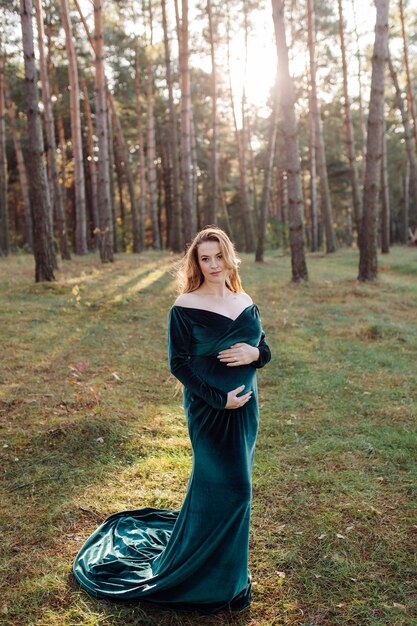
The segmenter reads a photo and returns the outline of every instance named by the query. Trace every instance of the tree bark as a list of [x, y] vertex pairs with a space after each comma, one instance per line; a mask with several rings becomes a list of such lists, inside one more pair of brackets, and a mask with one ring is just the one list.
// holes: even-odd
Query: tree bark
[[39, 102], [37, 86], [37, 77], [33, 41], [32, 14], [32, 5], [31, 0], [20, 0], [20, 10], [23, 46], [25, 77], [25, 92], [27, 109], [28, 151], [31, 167], [31, 175], [29, 181], [29, 192], [34, 232], [35, 282], [54, 280], [54, 270], [56, 263], [52, 230], [50, 200], [46, 169], [43, 159], [44, 149], [42, 130], [39, 109]]
[[56, 157], [56, 145], [54, 119], [51, 100], [44, 45], [44, 34], [43, 13], [41, 0], [35, 0], [35, 5], [38, 33], [39, 62], [42, 87], [42, 97], [44, 108], [45, 129], [47, 142], [47, 156], [51, 186], [51, 196], [57, 231], [60, 250], [62, 259], [68, 260], [71, 258], [67, 234], [66, 217], [63, 205], [60, 187]]
[[5, 68], [3, 48], [0, 32], [0, 256], [7, 256], [10, 250], [9, 235], [8, 189], [8, 174], [7, 165], [6, 142], [5, 113], [5, 101], [4, 90]]
[[183, 187], [182, 199], [183, 203], [183, 235], [185, 244], [190, 243], [193, 236], [193, 224], [192, 187], [191, 164], [191, 135], [190, 112], [191, 106], [190, 89], [189, 66], [188, 33], [188, 0], [182, 0], [182, 15], [180, 35], [179, 39], [180, 57], [180, 76], [181, 98], [181, 155], [182, 165]]
[[283, 120], [283, 131], [285, 142], [287, 178], [288, 176], [289, 229], [292, 271], [292, 281], [297, 282], [308, 279], [308, 274], [305, 257], [305, 246], [303, 216], [303, 206], [300, 167], [300, 160], [298, 136], [298, 129], [294, 105], [294, 90], [292, 80], [289, 72], [288, 53], [285, 30], [284, 9], [284, 0], [271, 0], [272, 6], [279, 70], [281, 77], [281, 104]]
[[376, 280], [378, 271], [377, 262], [377, 211], [380, 186], [382, 149], [382, 140], [384, 117], [384, 102], [385, 66], [388, 53], [388, 30], [389, 0], [376, 0], [376, 14], [375, 41], [372, 62], [372, 74], [367, 137], [367, 152], [365, 174], [363, 204], [363, 212], [359, 240], [360, 255], [358, 280], [363, 281]]
[[113, 262], [113, 229], [111, 209], [109, 170], [108, 115], [104, 70], [103, 14], [102, 0], [93, 0], [94, 11], [95, 69], [96, 120], [96, 125], [98, 140], [98, 199], [100, 230], [98, 240], [101, 262]]
[[339, 29], [342, 60], [343, 84], [345, 119], [345, 129], [351, 182], [353, 211], [357, 234], [359, 233], [362, 209], [361, 205], [358, 174], [356, 160], [353, 125], [350, 110], [350, 102], [348, 88], [348, 75], [344, 31], [344, 25], [342, 0], [338, 0], [339, 16]]
[[317, 95], [316, 74], [315, 47], [315, 21], [314, 0], [307, 0], [308, 16], [309, 46], [311, 87], [311, 106], [315, 120], [317, 159], [317, 171], [319, 175], [322, 219], [324, 224], [326, 236], [326, 253], [333, 253], [337, 248], [336, 238], [334, 232], [331, 200], [328, 180], [326, 160], [321, 115], [319, 99]]
[[75, 245], [75, 253], [79, 255], [88, 253], [87, 242], [87, 227], [84, 171], [82, 145], [81, 123], [79, 85], [77, 61], [72, 30], [72, 26], [69, 13], [68, 0], [61, 0], [61, 7], [62, 21], [65, 32], [69, 69], [70, 101], [71, 123], [71, 133], [75, 175], [75, 202], [76, 222]]
[[169, 247], [175, 252], [179, 252], [183, 249], [182, 240], [181, 212], [180, 207], [180, 178], [178, 152], [178, 143], [177, 122], [174, 101], [170, 48], [169, 43], [167, 18], [166, 13], [166, 0], [161, 0], [164, 36], [165, 65], [166, 69], [166, 78], [168, 90], [169, 116], [169, 174], [172, 180], [172, 212], [169, 231], [170, 235]]

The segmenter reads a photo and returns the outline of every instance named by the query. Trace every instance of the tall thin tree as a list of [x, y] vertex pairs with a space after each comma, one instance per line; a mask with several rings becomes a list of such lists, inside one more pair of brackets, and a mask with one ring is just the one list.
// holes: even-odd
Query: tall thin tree
[[356, 226], [356, 232], [359, 233], [362, 208], [361, 204], [358, 174], [356, 160], [353, 124], [351, 114], [350, 101], [348, 87], [348, 75], [345, 40], [345, 29], [343, 11], [342, 0], [338, 0], [339, 18], [339, 30], [342, 60], [343, 86], [344, 101], [345, 121], [345, 130], [349, 164], [352, 194], [352, 199], [354, 218]]
[[23, 240], [26, 246], [33, 250], [33, 229], [29, 191], [28, 179], [19, 132], [16, 119], [16, 105], [11, 99], [7, 78], [5, 84], [5, 92], [8, 116], [13, 138], [13, 143], [16, 156], [17, 167], [22, 197], [24, 216], [24, 233]]
[[94, 0], [94, 6], [95, 75], [96, 115], [96, 124], [98, 140], [98, 197], [100, 232], [98, 240], [101, 262], [113, 262], [113, 228], [111, 208], [109, 171], [108, 120], [108, 115], [104, 67], [103, 13], [102, 0]]
[[31, 167], [31, 175], [29, 179], [29, 192], [31, 207], [34, 236], [35, 278], [36, 282], [54, 280], [54, 270], [56, 263], [52, 230], [50, 198], [45, 164], [43, 159], [44, 147], [39, 108], [39, 100], [37, 84], [37, 76], [34, 49], [32, 18], [32, 0], [20, 0], [20, 11], [23, 47], [25, 76], [25, 91], [27, 111], [28, 151]]
[[416, 149], [417, 151], [417, 124], [415, 104], [415, 96], [413, 88], [413, 82], [410, 70], [408, 42], [406, 27], [406, 20], [404, 12], [404, 0], [399, 0], [400, 16], [400, 20], [403, 43], [403, 53], [404, 65], [406, 76], [407, 94], [408, 110], [412, 126], [413, 135]]
[[80, 102], [79, 84], [77, 60], [71, 20], [69, 12], [68, 0], [61, 0], [61, 9], [62, 21], [65, 33], [67, 56], [68, 54], [69, 74], [70, 100], [71, 126], [71, 134], [75, 176], [75, 210], [76, 216], [75, 239], [75, 253], [81, 255], [88, 253], [87, 242], [87, 229], [85, 187], [84, 167], [82, 145]]
[[47, 143], [47, 156], [49, 172], [51, 183], [50, 188], [53, 211], [55, 218], [59, 244], [62, 259], [68, 260], [71, 258], [67, 234], [66, 215], [64, 209], [61, 190], [60, 188], [56, 154], [56, 144], [54, 119], [50, 94], [49, 80], [45, 55], [44, 38], [44, 18], [41, 0], [35, 0], [35, 5], [38, 34], [39, 63], [42, 89], [42, 99], [44, 107], [44, 112], [45, 128]]
[[172, 213], [170, 225], [170, 238], [169, 245], [173, 251], [178, 252], [182, 251], [182, 233], [181, 220], [180, 197], [180, 179], [178, 149], [177, 117], [175, 108], [171, 57], [168, 24], [166, 6], [166, 0], [161, 0], [164, 37], [165, 67], [166, 71], [166, 79], [168, 90], [169, 120], [169, 174], [172, 180]]
[[[409, 163], [409, 175], [405, 177], [408, 179], [411, 190], [413, 209], [413, 218], [417, 229], [417, 160], [415, 152], [408, 112], [405, 106], [395, 69], [392, 62], [390, 53], [388, 60], [391, 77], [395, 91], [395, 102], [401, 115], [404, 131], [404, 137], [407, 159]], [[407, 242], [408, 233], [406, 232], [403, 240]], [[408, 232], [408, 222], [407, 224], [407, 230]]]
[[320, 202], [322, 217], [326, 235], [326, 253], [332, 253], [337, 249], [337, 245], [333, 222], [333, 211], [331, 201], [328, 179], [326, 159], [320, 105], [317, 92], [316, 77], [316, 59], [315, 44], [316, 36], [315, 19], [314, 0], [307, 0], [307, 7], [309, 39], [310, 67], [311, 95], [311, 105], [315, 119], [317, 162], [317, 170], [319, 177], [321, 202]]
[[135, 216], [132, 212], [133, 244], [133, 252], [138, 253], [144, 249], [145, 245], [145, 233], [146, 205], [146, 174], [144, 148], [144, 136], [142, 116], [142, 107], [140, 81], [139, 47], [136, 47], [135, 54], [135, 94], [136, 116], [138, 156], [138, 163], [139, 201], [139, 214]]
[[258, 233], [255, 262], [264, 262], [264, 254], [266, 230], [267, 221], [273, 169], [276, 141], [278, 125], [278, 79], [276, 79], [274, 91], [273, 106], [270, 119], [269, 137], [268, 144], [265, 167], [261, 202], [258, 220]]
[[378, 203], [380, 187], [382, 150], [382, 141], [384, 118], [384, 103], [385, 69], [388, 52], [388, 32], [389, 0], [376, 0], [376, 15], [375, 40], [372, 61], [372, 70], [371, 89], [367, 133], [367, 148], [363, 203], [363, 210], [359, 241], [360, 255], [358, 280], [363, 281], [376, 280], [378, 271], [377, 262], [377, 235]]
[[5, 256], [9, 254], [9, 228], [8, 205], [7, 163], [6, 144], [5, 109], [4, 84], [5, 80], [5, 66], [2, 39], [2, 35], [0, 32], [0, 256]]
[[308, 274], [305, 256], [305, 244], [303, 214], [303, 201], [300, 168], [300, 159], [298, 133], [298, 126], [295, 113], [294, 98], [294, 86], [289, 72], [288, 51], [286, 40], [284, 10], [284, 0], [271, 0], [279, 71], [281, 82], [281, 93], [280, 102], [283, 120], [282, 129], [285, 140], [287, 178], [288, 182], [289, 226], [292, 272], [292, 281], [297, 282], [308, 279]]
[[390, 252], [390, 209], [389, 186], [388, 178], [387, 157], [386, 120], [384, 116], [383, 134], [382, 139], [381, 179], [381, 194], [380, 192], [381, 200], [381, 252], [385, 254]]
[[188, 14], [188, 0], [182, 0], [181, 26], [179, 39], [180, 57], [180, 77], [181, 99], [181, 153], [183, 184], [182, 196], [183, 214], [183, 228], [184, 244], [190, 242], [194, 231], [193, 220], [194, 208], [192, 205], [192, 181], [191, 148], [191, 126], [190, 115], [191, 103], [190, 86], [189, 63], [189, 37]]

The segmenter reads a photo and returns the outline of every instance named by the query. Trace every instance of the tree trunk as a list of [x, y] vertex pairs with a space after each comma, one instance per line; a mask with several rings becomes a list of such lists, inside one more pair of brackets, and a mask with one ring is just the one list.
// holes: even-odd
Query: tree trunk
[[191, 178], [192, 184], [192, 228], [194, 233], [197, 228], [204, 227], [201, 223], [201, 214], [199, 211], [198, 184], [198, 178], [197, 173], [198, 169], [197, 148], [195, 128], [192, 104], [190, 103], [190, 131], [191, 153], [191, 164], [192, 168], [191, 172], [192, 174]]
[[217, 76], [215, 52], [215, 28], [213, 24], [212, 5], [211, 0], [207, 0], [207, 11], [209, 30], [209, 34], [211, 61], [211, 98], [212, 102], [211, 113], [211, 127], [212, 131], [211, 144], [211, 155], [210, 188], [209, 201], [207, 215], [207, 224], [216, 224], [218, 209], [218, 134], [217, 111]]
[[69, 69], [70, 101], [72, 146], [74, 162], [75, 178], [75, 204], [76, 222], [75, 245], [75, 253], [81, 255], [88, 253], [87, 242], [87, 228], [84, 173], [82, 144], [79, 85], [77, 61], [72, 30], [72, 26], [69, 13], [68, 0], [61, 0], [61, 5], [62, 21], [65, 32]]
[[300, 161], [297, 120], [295, 115], [294, 100], [294, 90], [292, 80], [289, 72], [288, 53], [285, 30], [284, 9], [284, 0], [271, 0], [272, 6], [279, 70], [281, 78], [281, 104], [283, 120], [283, 132], [285, 141], [286, 157], [286, 165], [288, 181], [289, 225], [292, 271], [292, 281], [297, 282], [308, 279], [305, 255], [302, 190], [301, 186]]
[[169, 231], [170, 235], [169, 247], [175, 252], [179, 252], [183, 249], [182, 240], [181, 211], [180, 208], [180, 175], [179, 170], [178, 147], [177, 125], [173, 92], [173, 85], [170, 50], [168, 34], [168, 28], [166, 12], [166, 0], [161, 0], [164, 36], [165, 63], [166, 69], [166, 78], [168, 90], [169, 114], [169, 174], [172, 179], [172, 212]]
[[391, 78], [395, 89], [395, 102], [400, 112], [404, 129], [404, 139], [406, 147], [407, 158], [409, 163], [409, 175], [412, 198], [413, 210], [413, 217], [415, 225], [417, 225], [417, 160], [415, 154], [411, 128], [408, 113], [405, 107], [400, 88], [396, 72], [393, 66], [391, 56], [389, 55], [388, 60]]
[[51, 211], [46, 168], [43, 160], [44, 148], [42, 130], [39, 109], [39, 103], [37, 85], [37, 77], [33, 41], [32, 16], [32, 7], [31, 0], [20, 0], [20, 10], [22, 33], [25, 75], [25, 92], [27, 108], [28, 152], [31, 168], [31, 175], [29, 181], [29, 192], [34, 232], [35, 281], [54, 281], [54, 270], [56, 262], [52, 232]]
[[104, 56], [103, 25], [102, 4], [101, 0], [93, 0], [94, 5], [95, 75], [96, 117], [96, 127], [98, 139], [98, 199], [100, 230], [98, 240], [101, 262], [113, 262], [113, 229], [110, 192], [109, 164], [108, 114], [104, 70]]
[[153, 67], [151, 56], [152, 52], [152, 46], [147, 52], [147, 166], [150, 213], [153, 237], [153, 248], [157, 249], [161, 249], [161, 238], [158, 219], [157, 198], [156, 153], [155, 126], [154, 111], [154, 90]]
[[348, 90], [348, 75], [344, 32], [344, 22], [343, 15], [342, 0], [338, 0], [339, 16], [339, 29], [342, 59], [343, 85], [345, 117], [345, 128], [351, 181], [353, 210], [357, 234], [359, 234], [361, 216], [362, 210], [360, 198], [359, 184], [356, 160], [353, 125], [350, 110], [350, 102]]
[[6, 142], [5, 115], [5, 104], [4, 89], [5, 69], [3, 49], [0, 32], [0, 256], [7, 256], [10, 250], [9, 235], [8, 191], [8, 178], [7, 165]]
[[390, 213], [389, 190], [389, 186], [387, 166], [387, 153], [386, 130], [386, 123], [384, 118], [384, 121], [382, 143], [381, 175], [381, 253], [389, 253], [390, 249]]
[[273, 107], [270, 120], [270, 128], [268, 145], [264, 175], [262, 195], [261, 203], [258, 222], [258, 236], [255, 260], [257, 262], [263, 262], [264, 258], [265, 238], [271, 185], [274, 159], [278, 124], [278, 79], [275, 85]]
[[385, 67], [388, 51], [388, 30], [389, 0], [376, 0], [376, 14], [375, 41], [372, 62], [372, 74], [367, 137], [367, 151], [364, 186], [363, 213], [359, 239], [360, 255], [358, 280], [363, 281], [376, 280], [378, 271], [377, 266], [377, 213], [381, 174], [382, 140], [384, 117], [384, 101]]
[[315, 47], [315, 40], [316, 36], [315, 27], [315, 23], [314, 0], [307, 0], [308, 16], [309, 45], [310, 67], [311, 89], [311, 106], [315, 120], [316, 141], [317, 155], [317, 171], [319, 175], [320, 183], [321, 206], [322, 218], [325, 227], [326, 237], [326, 253], [333, 253], [337, 248], [336, 238], [334, 233], [332, 209], [328, 180], [322, 124], [319, 99], [317, 95], [316, 74]]
[[179, 42], [180, 52], [180, 76], [181, 98], [181, 152], [183, 183], [183, 191], [182, 195], [183, 207], [183, 228], [184, 244], [190, 243], [194, 234], [193, 227], [192, 185], [191, 158], [191, 136], [190, 111], [191, 107], [189, 69], [188, 32], [188, 0], [182, 0], [182, 18]]
[[88, 156], [88, 163], [91, 185], [91, 210], [93, 221], [93, 229], [95, 246], [98, 246], [98, 243], [100, 228], [98, 209], [98, 184], [97, 171], [96, 154], [94, 148], [94, 134], [88, 90], [85, 79], [82, 76], [81, 81], [81, 86], [83, 93], [84, 115], [85, 115], [87, 134]]
[[408, 53], [408, 44], [405, 26], [404, 9], [404, 0], [399, 0], [401, 29], [403, 42], [403, 48], [404, 66], [406, 74], [408, 110], [412, 122], [412, 129], [416, 150], [417, 148], [417, 127], [415, 105], [415, 98], [413, 90], [413, 84], [410, 72]]
[[44, 34], [43, 13], [41, 0], [35, 0], [35, 4], [38, 32], [39, 63], [42, 86], [42, 97], [44, 108], [45, 129], [47, 141], [47, 156], [49, 171], [51, 182], [51, 196], [57, 231], [60, 250], [62, 259], [68, 260], [71, 258], [67, 234], [66, 220], [66, 216], [63, 205], [60, 187], [56, 157], [56, 143], [54, 122], [47, 69], [44, 46]]
[[138, 166], [140, 197], [140, 203], [139, 212], [135, 209], [135, 214], [132, 213], [133, 247], [133, 252], [138, 253], [142, 251], [145, 247], [145, 230], [146, 208], [146, 176], [144, 150], [143, 125], [142, 120], [142, 107], [140, 91], [140, 77], [139, 54], [139, 49], [136, 47], [135, 56], [135, 93], [136, 115], [137, 133], [138, 155]]
[[[309, 159], [310, 181], [310, 208], [311, 230], [311, 251], [316, 252], [319, 248], [318, 219], [319, 221], [318, 210], [317, 185], [317, 164], [316, 160], [317, 152], [317, 133], [316, 118], [314, 110], [312, 83], [314, 79], [311, 71], [312, 61], [310, 58], [310, 77], [309, 112], [308, 116], [309, 120]], [[308, 28], [308, 35], [309, 47], [310, 55], [313, 46], [312, 39], [312, 29]]]

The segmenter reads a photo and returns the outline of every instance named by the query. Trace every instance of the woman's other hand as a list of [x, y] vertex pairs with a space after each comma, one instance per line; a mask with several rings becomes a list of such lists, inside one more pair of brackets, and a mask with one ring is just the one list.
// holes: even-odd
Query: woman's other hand
[[239, 396], [237, 394], [244, 390], [245, 386], [242, 385], [229, 392], [227, 396], [227, 401], [225, 409], [235, 409], [240, 408], [250, 400], [252, 396], [252, 391], [247, 392], [243, 395]]

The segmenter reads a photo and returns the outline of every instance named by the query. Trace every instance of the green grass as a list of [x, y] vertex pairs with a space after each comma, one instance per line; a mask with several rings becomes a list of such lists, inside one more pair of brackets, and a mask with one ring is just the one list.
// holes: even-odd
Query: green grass
[[259, 375], [261, 422], [254, 471], [250, 566], [254, 582], [253, 605], [241, 614], [209, 616], [161, 610], [147, 605], [119, 605], [93, 599], [78, 588], [71, 574], [72, 559], [85, 538], [109, 513], [145, 506], [179, 508], [184, 499], [192, 457], [179, 395], [175, 395], [175, 382], [167, 369], [166, 322], [174, 291], [170, 269], [175, 257], [167, 254], [119, 255], [114, 264], [102, 265], [94, 255], [64, 263], [54, 284], [33, 284], [33, 259], [23, 255], [0, 260], [0, 356], [1, 577], [0, 624], [17, 626], [180, 625], [399, 626], [417, 625], [417, 431], [416, 427], [417, 351], [417, 249], [395, 248], [380, 260], [380, 279], [375, 285], [357, 283], [357, 253], [345, 250], [331, 256], [309, 256], [310, 283], [297, 286], [290, 283], [290, 258], [272, 252], [261, 266], [243, 254], [242, 277], [244, 286], [258, 304], [274, 359]]

